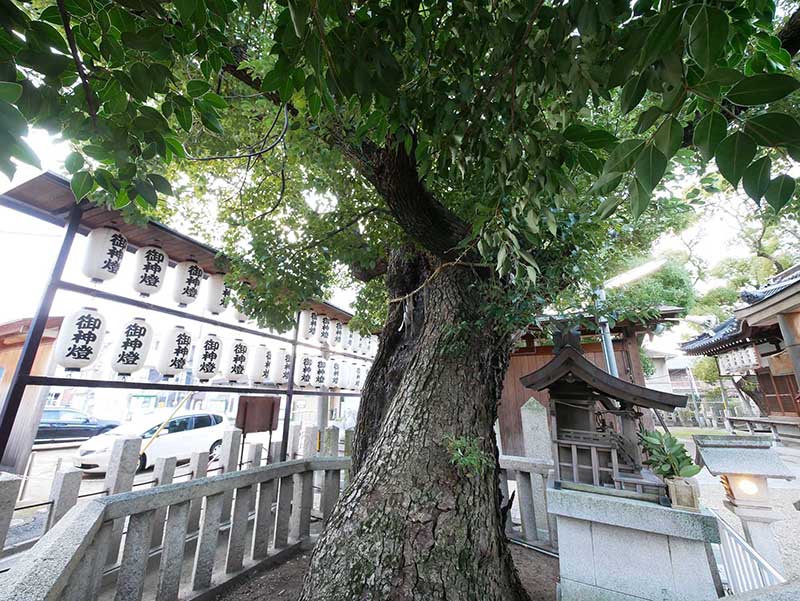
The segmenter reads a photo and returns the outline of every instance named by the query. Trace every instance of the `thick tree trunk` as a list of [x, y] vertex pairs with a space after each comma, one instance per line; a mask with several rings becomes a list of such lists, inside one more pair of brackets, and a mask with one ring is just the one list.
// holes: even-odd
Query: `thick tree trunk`
[[[413, 307], [392, 308], [381, 339], [381, 350], [369, 378], [359, 419], [360, 468], [341, 498], [315, 548], [301, 597], [301, 601], [405, 600], [522, 601], [528, 599], [520, 583], [505, 543], [499, 508], [497, 454], [493, 431], [497, 406], [511, 343], [482, 312], [484, 301], [478, 275], [466, 267], [448, 267], [435, 274], [413, 298]], [[390, 263], [389, 290], [412, 290], [432, 272], [436, 260], [416, 254], [398, 253]], [[467, 459], [458, 460], [455, 448], [459, 443], [466, 449]]]

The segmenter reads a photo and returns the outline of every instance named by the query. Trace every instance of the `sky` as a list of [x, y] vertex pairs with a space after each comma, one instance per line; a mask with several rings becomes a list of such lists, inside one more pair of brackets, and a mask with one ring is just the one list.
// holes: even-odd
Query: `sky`
[[[63, 229], [0, 206], [0, 281], [4, 282], [5, 293], [0, 301], [0, 323], [31, 316], [37, 306], [60, 245]], [[684, 235], [697, 239], [696, 253], [711, 267], [723, 258], [746, 255], [746, 250], [735, 242], [736, 225], [734, 218], [723, 214], [715, 216], [713, 223], [699, 222]], [[43, 131], [33, 129], [27, 140], [40, 157], [43, 169], [63, 173], [63, 160], [70, 151], [68, 145]], [[87, 282], [79, 270], [87, 239], [78, 235], [65, 270], [65, 279], [82, 283]], [[86, 297], [59, 291], [52, 311], [52, 315], [63, 315], [83, 306]], [[129, 282], [133, 265], [132, 255], [128, 259], [115, 279], [102, 285], [111, 292], [123, 293], [130, 292]], [[0, 174], [0, 194], [40, 173], [36, 168], [20, 165], [12, 182]], [[653, 255], [657, 257], [668, 252], [685, 248], [679, 237], [665, 234], [655, 245]], [[656, 342], [655, 346], [667, 350], [674, 349], [681, 338], [693, 330], [676, 328]], [[346, 309], [350, 308], [354, 299], [353, 290], [338, 290], [330, 301]], [[152, 299], [169, 304], [169, 280], [162, 291]], [[700, 282], [699, 289], [710, 287], [714, 282]]]

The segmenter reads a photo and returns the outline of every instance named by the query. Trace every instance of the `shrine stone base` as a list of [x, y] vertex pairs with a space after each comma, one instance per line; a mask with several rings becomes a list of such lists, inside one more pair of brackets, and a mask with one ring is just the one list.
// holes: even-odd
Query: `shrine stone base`
[[720, 542], [716, 518], [708, 514], [677, 510], [646, 502], [607, 495], [549, 488], [547, 494], [549, 512], [556, 515], [559, 544], [560, 577], [559, 596], [561, 601], [704, 601], [718, 598], [721, 587], [709, 544]]

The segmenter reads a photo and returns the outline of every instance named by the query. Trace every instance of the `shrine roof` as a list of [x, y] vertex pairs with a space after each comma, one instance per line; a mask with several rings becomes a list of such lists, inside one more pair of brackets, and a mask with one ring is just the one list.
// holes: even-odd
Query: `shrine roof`
[[549, 362], [537, 370], [519, 379], [523, 386], [537, 391], [549, 388], [559, 382], [569, 385], [577, 378], [591, 389], [616, 400], [639, 406], [669, 411], [686, 406], [688, 399], [686, 395], [677, 395], [642, 387], [611, 375], [593, 364], [579, 350], [567, 345]]

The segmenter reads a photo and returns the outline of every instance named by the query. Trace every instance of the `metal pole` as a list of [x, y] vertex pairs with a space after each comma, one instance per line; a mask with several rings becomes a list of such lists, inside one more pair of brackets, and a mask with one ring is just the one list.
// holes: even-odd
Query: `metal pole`
[[299, 330], [301, 312], [299, 310], [296, 316], [293, 340], [292, 343], [292, 359], [288, 378], [286, 396], [286, 402], [282, 435], [280, 455], [280, 462], [286, 461], [288, 452], [288, 442], [290, 426], [291, 412], [294, 387], [294, 375], [297, 358], [297, 353]]
[[[608, 373], [615, 377], [619, 377], [616, 361], [613, 348], [613, 342], [609, 325], [607, 318], [603, 314], [598, 314], [597, 320], [601, 338], [601, 343]], [[602, 309], [601, 305], [606, 299], [605, 291], [602, 287], [597, 289], [598, 304], [598, 308]]]
[[78, 230], [83, 209], [77, 202], [71, 209], [64, 237], [47, 285], [26, 337], [17, 366], [0, 413], [0, 464], [5, 453], [26, 386], [26, 378], [30, 375], [58, 286], [75, 236]]

